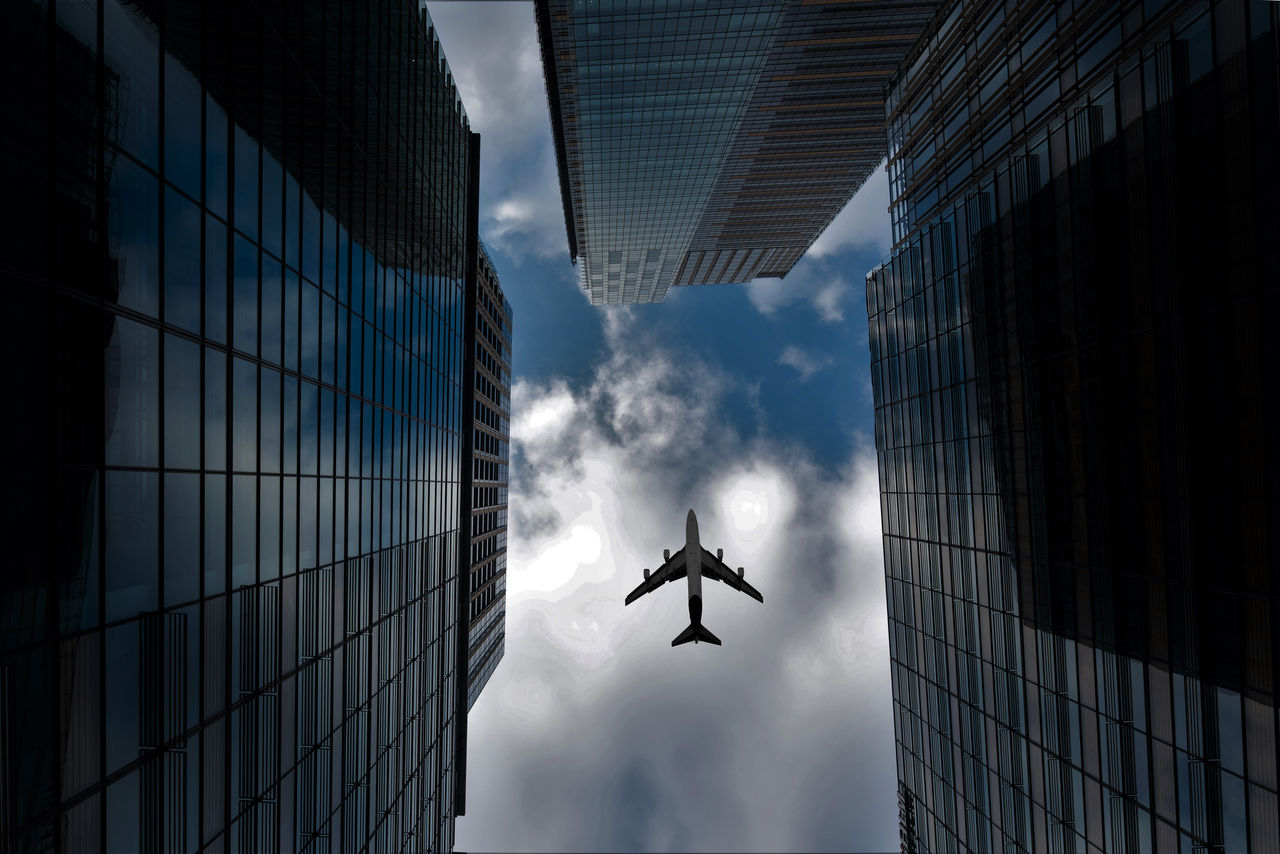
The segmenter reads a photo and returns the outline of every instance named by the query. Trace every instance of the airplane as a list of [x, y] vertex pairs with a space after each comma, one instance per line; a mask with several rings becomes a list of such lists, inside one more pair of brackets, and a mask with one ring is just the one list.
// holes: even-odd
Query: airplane
[[719, 581], [745, 593], [763, 604], [763, 596], [743, 579], [744, 571], [740, 566], [735, 573], [723, 563], [723, 549], [718, 549], [714, 556], [700, 544], [697, 520], [694, 510], [690, 508], [686, 523], [686, 545], [673, 556], [668, 549], [663, 552], [664, 564], [651, 574], [648, 568], [644, 568], [644, 581], [626, 597], [624, 605], [629, 605], [643, 595], [659, 588], [663, 583], [688, 577], [690, 626], [672, 641], [672, 647], [692, 641], [696, 644], [699, 640], [721, 646], [721, 641], [701, 624], [702, 604], [701, 581], [704, 577]]

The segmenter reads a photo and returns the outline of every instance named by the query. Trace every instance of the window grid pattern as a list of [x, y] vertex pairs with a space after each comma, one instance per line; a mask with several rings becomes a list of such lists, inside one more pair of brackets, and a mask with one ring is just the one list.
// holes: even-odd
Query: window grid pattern
[[[473, 429], [473, 494], [469, 580], [467, 706], [470, 710], [503, 656], [505, 648], [505, 600], [507, 557], [507, 495], [509, 476], [512, 307], [502, 291], [500, 280], [489, 256], [481, 244], [477, 294], [475, 396], [477, 415]], [[487, 503], [489, 489], [497, 492], [497, 504]]]
[[[1276, 551], [1252, 545], [1262, 514], [1276, 509], [1257, 484], [1277, 471], [1252, 434], [1237, 435], [1226, 458], [1205, 459], [1204, 448], [1220, 445], [1223, 425], [1262, 423], [1257, 401], [1277, 392], [1263, 366], [1276, 357], [1259, 318], [1279, 266], [1275, 246], [1230, 242], [1237, 229], [1275, 229], [1275, 206], [1255, 207], [1255, 187], [1277, 179], [1276, 13], [1270, 4], [1151, 1], [1121, 12], [1114, 4], [952, 3], [940, 14], [889, 89], [887, 100], [894, 252], [867, 280], [903, 846], [910, 851], [1267, 851], [1277, 846], [1276, 661], [1248, 651], [1275, 645]], [[1170, 319], [1195, 316], [1194, 334]]]
[[883, 158], [884, 138], [881, 90], [897, 63], [932, 15], [937, 3], [925, 0], [866, 11], [851, 5], [824, 6], [777, 0], [704, 4], [696, 9], [669, 2], [643, 7], [570, 0], [539, 2], [538, 20], [572, 254], [581, 261], [581, 281], [593, 305], [659, 302], [671, 285], [746, 282], [758, 275], [785, 275]]
[[38, 96], [52, 105], [7, 143], [5, 162], [54, 164], [29, 178], [33, 210], [29, 245], [3, 273], [49, 324], [28, 346], [58, 397], [52, 408], [30, 410], [32, 436], [47, 434], [43, 493], [57, 510], [35, 530], [62, 546], [56, 569], [5, 584], [0, 661], [17, 694], [5, 693], [6, 779], [31, 782], [6, 794], [7, 830], [18, 850], [432, 850], [452, 847], [456, 672], [462, 349], [468, 125], [428, 16], [402, 2], [315, 4], [136, 3], [12, 4], [3, 26], [27, 71], [42, 69]]
[[714, 1], [697, 9], [590, 4], [582, 0], [556, 0], [544, 12], [552, 31], [542, 33], [544, 57], [556, 64], [561, 123], [556, 129], [567, 157], [572, 214], [583, 287], [595, 305], [661, 301], [677, 273], [766, 56], [783, 0]]

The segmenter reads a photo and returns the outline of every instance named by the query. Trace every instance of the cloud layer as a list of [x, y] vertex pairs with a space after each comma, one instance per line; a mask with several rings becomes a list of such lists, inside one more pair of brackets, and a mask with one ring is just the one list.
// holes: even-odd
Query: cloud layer
[[[458, 847], [463, 850], [879, 850], [896, 846], [895, 781], [877, 477], [873, 451], [864, 449], [834, 470], [778, 440], [745, 440], [724, 419], [722, 403], [738, 382], [662, 348], [626, 310], [607, 314], [608, 358], [585, 387], [518, 382], [513, 392], [513, 464], [506, 657], [470, 713], [468, 815], [458, 821]], [[711, 581], [704, 585], [704, 623], [725, 646], [669, 646], [689, 622], [684, 581], [671, 584], [625, 608], [622, 600], [641, 580], [641, 568], [661, 565], [663, 548], [680, 548], [687, 508], [697, 509], [704, 544], [738, 566], [767, 599], [763, 605]]]
[[[889, 194], [887, 174], [883, 164], [878, 166], [823, 233], [819, 236], [785, 279], [773, 278], [757, 279], [749, 285], [749, 296], [753, 305], [764, 314], [773, 315], [783, 308], [798, 302], [806, 302], [824, 323], [843, 322], [849, 297], [856, 291], [840, 270], [841, 256], [853, 251], [871, 252], [876, 259], [886, 256], [892, 247], [888, 214]], [[853, 311], [857, 314], [863, 308], [854, 304]]]
[[531, 257], [568, 257], [568, 248], [544, 84], [531, 2], [491, 2], [483, 4], [431, 2], [428, 7], [445, 49], [473, 130], [481, 134], [483, 168], [481, 178], [481, 237], [517, 263]]

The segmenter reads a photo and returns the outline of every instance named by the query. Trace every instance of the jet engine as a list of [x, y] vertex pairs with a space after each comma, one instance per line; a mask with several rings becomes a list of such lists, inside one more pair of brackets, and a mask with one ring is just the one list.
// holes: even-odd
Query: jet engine
[[643, 573], [645, 581], [649, 580], [650, 574], [650, 568], [644, 568]]
[[738, 576], [740, 580], [743, 579], [744, 575], [744, 568], [739, 566], [738, 571]]
[[719, 548], [718, 550], [717, 548], [717, 559], [721, 561], [723, 560], [723, 548]]
[[670, 549], [664, 549], [663, 554], [664, 559], [664, 563], [670, 560]]

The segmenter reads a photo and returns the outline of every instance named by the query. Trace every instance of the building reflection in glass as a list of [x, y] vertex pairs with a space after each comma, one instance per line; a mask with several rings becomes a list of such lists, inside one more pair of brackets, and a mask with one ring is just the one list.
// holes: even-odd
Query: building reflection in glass
[[459, 679], [459, 520], [463, 410], [463, 311], [474, 145], [430, 19], [413, 4], [386, 1], [349, 5], [15, 0], [0, 13], [6, 131], [0, 138], [6, 204], [0, 272], [9, 301], [6, 346], [13, 377], [5, 431], [13, 470], [7, 529], [17, 549], [0, 584], [0, 846], [6, 850], [430, 850], [451, 848]]
[[1277, 427], [1276, 338], [1265, 328], [1280, 280], [1277, 208], [1267, 189], [1280, 185], [1275, 4], [1242, 0], [1213, 4], [1151, 0], [1124, 12], [1115, 4], [1011, 8], [999, 2], [956, 2], [937, 22], [888, 94], [894, 252], [868, 283], [904, 850], [1277, 851], [1277, 550], [1267, 531], [1276, 529], [1278, 464], [1269, 436]]

